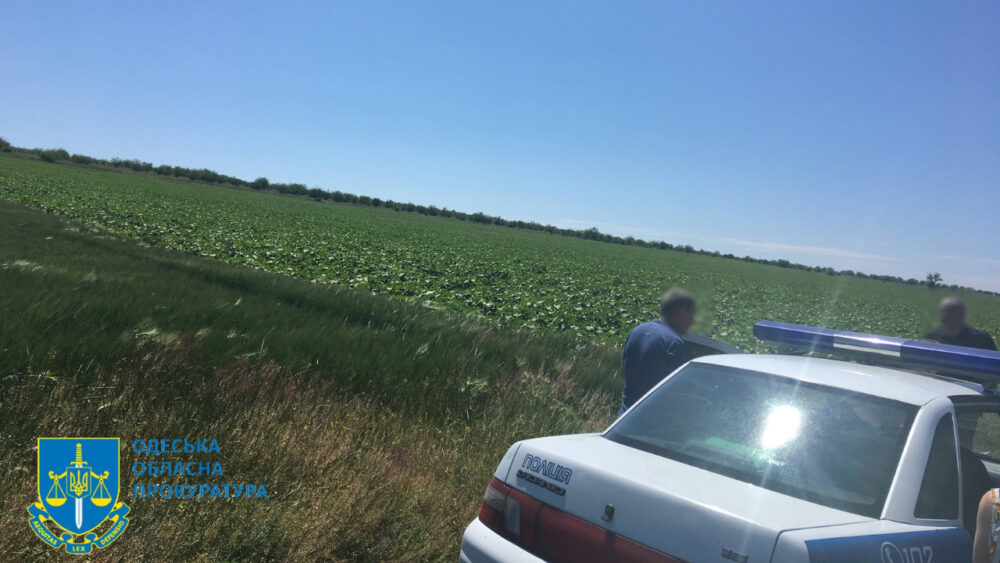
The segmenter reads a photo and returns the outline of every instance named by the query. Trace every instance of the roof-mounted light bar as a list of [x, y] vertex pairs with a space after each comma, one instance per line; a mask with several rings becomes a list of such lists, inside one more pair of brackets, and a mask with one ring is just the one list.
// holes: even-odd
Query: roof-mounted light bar
[[925, 370], [994, 386], [1000, 383], [1000, 352], [962, 347], [907, 339], [777, 322], [764, 320], [755, 324], [753, 328], [754, 335], [760, 340], [807, 351], [862, 357], [874, 363], [883, 363], [921, 370]]

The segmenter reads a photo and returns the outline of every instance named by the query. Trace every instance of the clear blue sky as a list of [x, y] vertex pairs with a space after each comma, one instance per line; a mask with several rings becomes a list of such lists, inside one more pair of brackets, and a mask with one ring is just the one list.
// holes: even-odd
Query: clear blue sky
[[946, 281], [1000, 291], [1000, 2], [922, 2], [591, 2], [275, 2], [265, 8], [244, 2], [52, 2], [0, 1], [0, 135], [19, 145], [212, 169], [245, 178], [261, 177], [400, 200], [648, 238], [735, 253], [917, 278], [939, 270]]

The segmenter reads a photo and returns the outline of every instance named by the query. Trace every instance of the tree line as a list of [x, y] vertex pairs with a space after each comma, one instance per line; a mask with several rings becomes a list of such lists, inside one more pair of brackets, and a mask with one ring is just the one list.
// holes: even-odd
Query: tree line
[[468, 213], [435, 206], [393, 201], [335, 190], [331, 191], [298, 183], [284, 183], [272, 182], [263, 177], [250, 181], [218, 173], [209, 169], [196, 169], [166, 165], [159, 165], [134, 159], [113, 158], [109, 160], [71, 153], [63, 149], [16, 148], [0, 137], [0, 152], [15, 152], [47, 162], [69, 162], [79, 165], [147, 173], [211, 184], [227, 185], [308, 198], [318, 201], [327, 201], [375, 207], [471, 222], [547, 233], [615, 244], [684, 252], [691, 254], [710, 256], [837, 276], [845, 276], [933, 288], [946, 288], [958, 291], [973, 291], [994, 295], [999, 293], [954, 285], [945, 285], [937, 273], [930, 274], [923, 280], [887, 275], [868, 274], [852, 270], [837, 270], [830, 267], [810, 266], [783, 259], [764, 259], [693, 248], [691, 245], [676, 245], [662, 241], [649, 241], [628, 236], [622, 237], [601, 232], [595, 227], [587, 229], [570, 229], [519, 220], [511, 220], [478, 212]]

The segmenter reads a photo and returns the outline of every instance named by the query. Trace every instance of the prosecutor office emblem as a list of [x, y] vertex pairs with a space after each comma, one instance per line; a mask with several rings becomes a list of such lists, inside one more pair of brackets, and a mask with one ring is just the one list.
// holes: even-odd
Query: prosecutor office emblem
[[89, 554], [95, 546], [102, 549], [117, 539], [127, 527], [129, 507], [118, 501], [120, 481], [119, 464], [119, 438], [39, 438], [37, 451], [38, 487], [39, 500], [26, 508], [31, 516], [29, 525], [42, 541], [54, 548], [64, 547], [65, 551], [72, 554]]

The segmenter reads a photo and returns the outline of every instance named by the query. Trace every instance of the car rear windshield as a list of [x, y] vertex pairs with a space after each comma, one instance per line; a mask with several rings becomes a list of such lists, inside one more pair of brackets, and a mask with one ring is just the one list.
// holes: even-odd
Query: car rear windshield
[[692, 363], [665, 382], [609, 430], [604, 437], [623, 444], [808, 501], [870, 517], [879, 518], [916, 410], [912, 405], [764, 373], [706, 364]]

